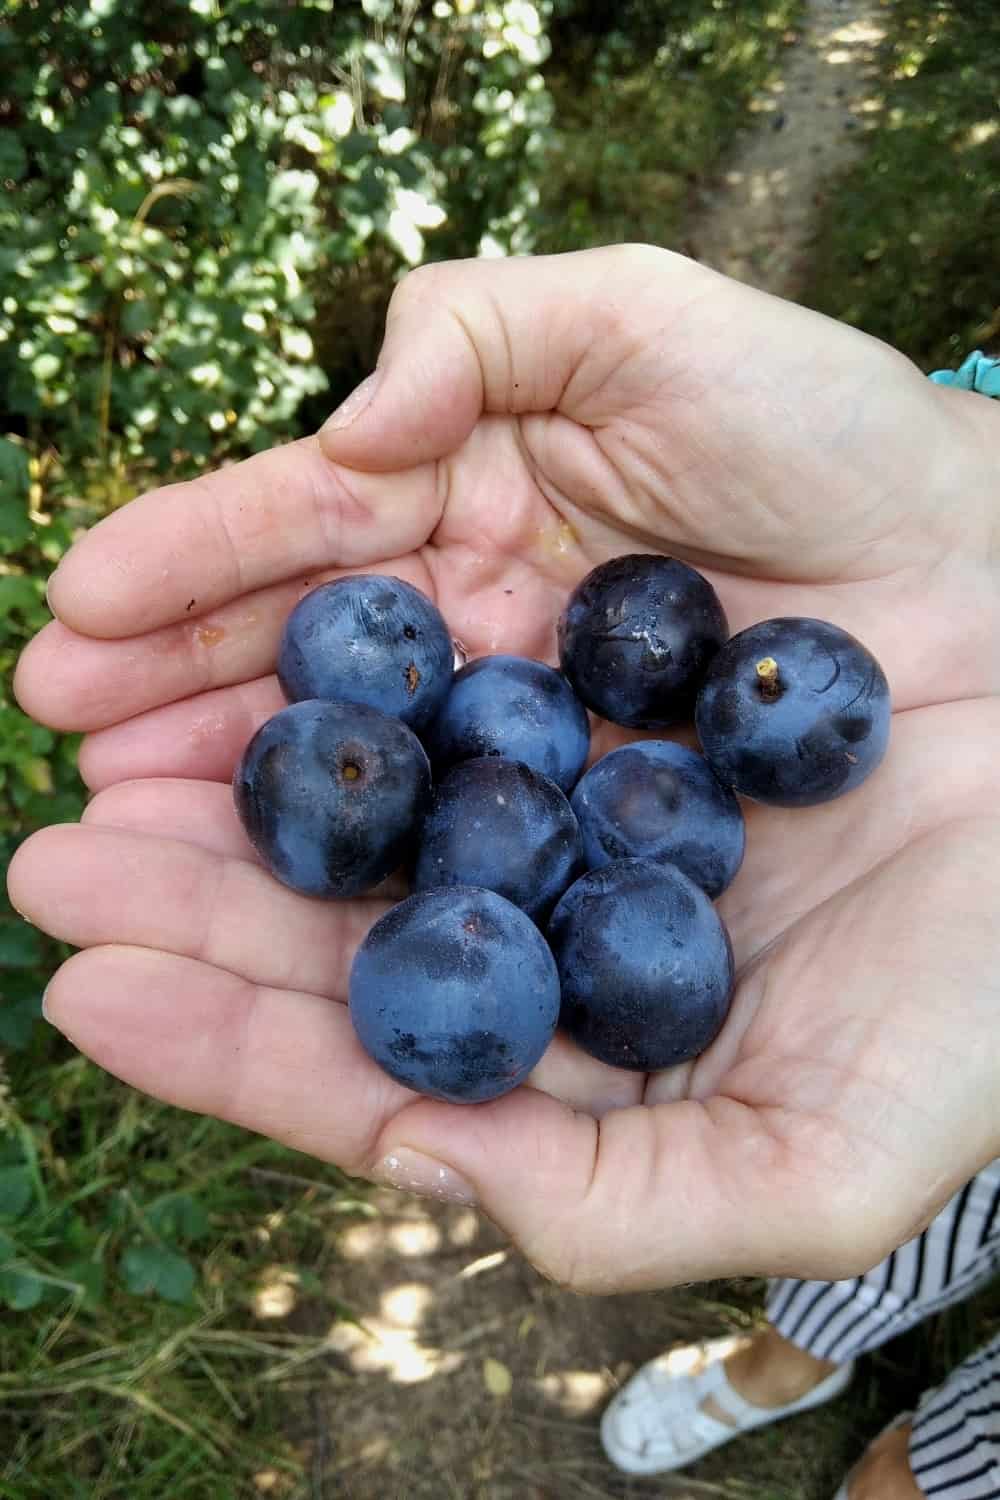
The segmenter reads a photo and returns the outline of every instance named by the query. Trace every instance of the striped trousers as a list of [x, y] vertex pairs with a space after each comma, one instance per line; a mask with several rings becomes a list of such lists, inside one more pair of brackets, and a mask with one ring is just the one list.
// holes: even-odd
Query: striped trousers
[[[767, 1319], [785, 1338], [817, 1357], [842, 1363], [876, 1348], [934, 1314], [972, 1295], [1000, 1272], [1000, 1158], [958, 1192], [925, 1232], [903, 1245], [872, 1271], [852, 1280], [831, 1283], [781, 1279], [769, 1284]], [[959, 1500], [1000, 1500], [1000, 1335], [951, 1374], [944, 1384], [923, 1399], [913, 1421], [909, 1459], [916, 1483], [925, 1496]]]

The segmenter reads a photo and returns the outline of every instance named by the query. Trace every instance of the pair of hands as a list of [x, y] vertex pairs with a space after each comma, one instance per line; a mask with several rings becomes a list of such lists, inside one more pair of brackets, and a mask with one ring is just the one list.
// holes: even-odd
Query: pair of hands
[[[432, 266], [407, 277], [393, 298], [378, 373], [318, 435], [135, 501], [77, 542], [50, 582], [54, 620], [25, 650], [15, 686], [26, 712], [59, 729], [87, 731], [80, 767], [94, 793], [80, 826], [48, 827], [23, 844], [9, 871], [11, 898], [30, 921], [80, 948], [51, 982], [46, 1014], [89, 1057], [136, 1087], [187, 1109], [222, 1116], [366, 1176], [475, 1200], [544, 1272], [583, 1291], [620, 1291], [747, 1272], [840, 1278], [867, 1268], [924, 1225], [961, 1183], [1000, 1151], [1000, 936], [995, 895], [1000, 874], [1000, 496], [1000, 410], [980, 397], [937, 387], [884, 344], [663, 251], [635, 245], [551, 258]], [[554, 623], [569, 589], [598, 561], [634, 549], [674, 553], [702, 569], [720, 593], [734, 631], [769, 615], [812, 614], [848, 627], [874, 651], [888, 674], [896, 708], [890, 754], [874, 778], [844, 800], [802, 812], [748, 806], [748, 858], [721, 904], [741, 972], [732, 1014], [718, 1041], [696, 1062], [646, 1079], [604, 1066], [557, 1037], [526, 1088], [473, 1108], [419, 1099], [381, 1074], [355, 1043], [345, 1003], [350, 957], [384, 902], [318, 903], [277, 886], [258, 863], [234, 816], [228, 778], [251, 732], [283, 702], [272, 671], [282, 622], [304, 589], [345, 569], [396, 573], [430, 593], [471, 655], [500, 650], [554, 659]], [[595, 749], [625, 737], [604, 725]]]

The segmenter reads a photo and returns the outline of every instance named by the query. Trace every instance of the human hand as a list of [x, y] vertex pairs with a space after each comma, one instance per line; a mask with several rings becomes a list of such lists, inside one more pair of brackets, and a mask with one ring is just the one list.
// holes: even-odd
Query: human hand
[[[9, 871], [11, 897], [32, 922], [82, 948], [56, 975], [46, 999], [50, 1018], [91, 1058], [137, 1087], [192, 1110], [220, 1115], [363, 1174], [433, 1191], [471, 1194], [543, 1271], [582, 1290], [618, 1291], [745, 1272], [841, 1278], [869, 1267], [920, 1227], [964, 1180], [1000, 1151], [996, 886], [1000, 868], [1000, 677], [996, 505], [1000, 412], [982, 398], [936, 387], [884, 344], [663, 251], [629, 246], [548, 259], [437, 265], [407, 278], [393, 301], [373, 399], [353, 403], [346, 425], [131, 503], [85, 536], [61, 564], [49, 591], [56, 618], [24, 652], [15, 686], [25, 710], [54, 727], [87, 730], [80, 766], [95, 795], [80, 827], [49, 827], [23, 845]], [[235, 820], [227, 781], [249, 734], [283, 702], [272, 673], [283, 620], [304, 589], [344, 569], [397, 573], [430, 593], [471, 655], [500, 649], [554, 659], [554, 623], [569, 589], [598, 560], [639, 549], [675, 553], [702, 569], [720, 593], [734, 631], [769, 615], [813, 614], [848, 628], [876, 653], [890, 678], [896, 712], [889, 756], [872, 780], [843, 800], [802, 811], [748, 806], [748, 858], [721, 904], [741, 972], [732, 1014], [718, 1041], [695, 1063], [647, 1079], [602, 1066], [558, 1036], [527, 1087], [485, 1106], [453, 1106], [415, 1097], [380, 1073], [356, 1045], [344, 1001], [350, 956], [383, 902], [315, 903], [276, 885], [257, 863]]]

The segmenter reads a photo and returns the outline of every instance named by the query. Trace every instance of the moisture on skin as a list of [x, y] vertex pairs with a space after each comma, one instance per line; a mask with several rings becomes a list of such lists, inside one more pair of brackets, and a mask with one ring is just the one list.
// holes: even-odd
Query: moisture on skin
[[378, 884], [409, 856], [413, 839], [429, 801], [431, 781], [427, 756], [413, 732], [405, 725], [369, 706], [308, 700], [289, 705], [270, 718], [251, 739], [233, 776], [235, 810], [251, 842], [277, 880], [303, 894], [328, 898], [356, 896]]
[[861, 785], [881, 763], [888, 746], [891, 718], [890, 690], [882, 668], [868, 649], [848, 632], [827, 622], [805, 617], [783, 617], [759, 623], [733, 637], [714, 659], [697, 703], [696, 726], [706, 758], [721, 781], [746, 797], [774, 806], [799, 807], [827, 802]]
[[728, 637], [728, 622], [715, 590], [701, 574], [676, 558], [634, 553], [613, 559], [592, 570], [572, 593], [558, 623], [560, 665], [585, 706], [611, 722], [633, 728], [664, 728], [690, 719], [699, 687], [716, 652]]
[[419, 733], [437, 713], [449, 690], [453, 674], [454, 649], [446, 623], [433, 602], [412, 585], [391, 576], [355, 575], [318, 586], [302, 599], [288, 617], [280, 645], [277, 668], [280, 685], [288, 700], [319, 699], [367, 704], [410, 725]]
[[495, 890], [540, 923], [546, 919], [558, 898], [583, 869], [580, 830], [567, 798], [555, 783], [525, 764], [487, 756], [463, 762], [453, 768], [435, 788], [431, 807], [422, 827], [412, 882], [415, 891], [455, 885], [480, 886]]
[[585, 709], [562, 674], [550, 666], [530, 658], [499, 654], [475, 658], [457, 672], [441, 711], [423, 737], [437, 774], [464, 760], [494, 755], [526, 764], [554, 782], [565, 793], [572, 789], [585, 765], [590, 745], [590, 725]]
[[562, 996], [560, 1025], [585, 1052], [613, 1066], [649, 1073], [698, 1057], [718, 1035], [729, 1011], [734, 981], [733, 954], [727, 931], [707, 895], [675, 866], [625, 858], [583, 875], [562, 897], [549, 923], [549, 941], [559, 969]]
[[620, 858], [642, 858], [676, 865], [714, 900], [728, 887], [742, 864], [746, 840], [744, 819], [737, 797], [717, 779], [703, 756], [674, 742], [649, 740], [618, 748], [605, 755], [588, 770], [575, 788], [571, 801], [580, 828], [587, 868], [598, 868]]
[[559, 982], [553, 957], [540, 931], [525, 913], [491, 890], [462, 886], [416, 893], [397, 905], [376, 922], [355, 955], [349, 982], [349, 1010], [356, 1034], [368, 1055], [396, 1081], [424, 1095], [454, 1103], [482, 1102], [505, 1094], [525, 1080], [542, 1056], [555, 1031], [559, 1010]]

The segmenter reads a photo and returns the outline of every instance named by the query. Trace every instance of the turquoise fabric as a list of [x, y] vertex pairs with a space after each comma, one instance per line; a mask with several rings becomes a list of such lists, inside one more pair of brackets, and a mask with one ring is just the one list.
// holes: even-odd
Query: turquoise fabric
[[979, 393], [991, 397], [1000, 399], [1000, 359], [987, 357], [980, 351], [976, 351], [968, 356], [957, 371], [941, 370], [932, 373], [929, 377], [933, 382]]

